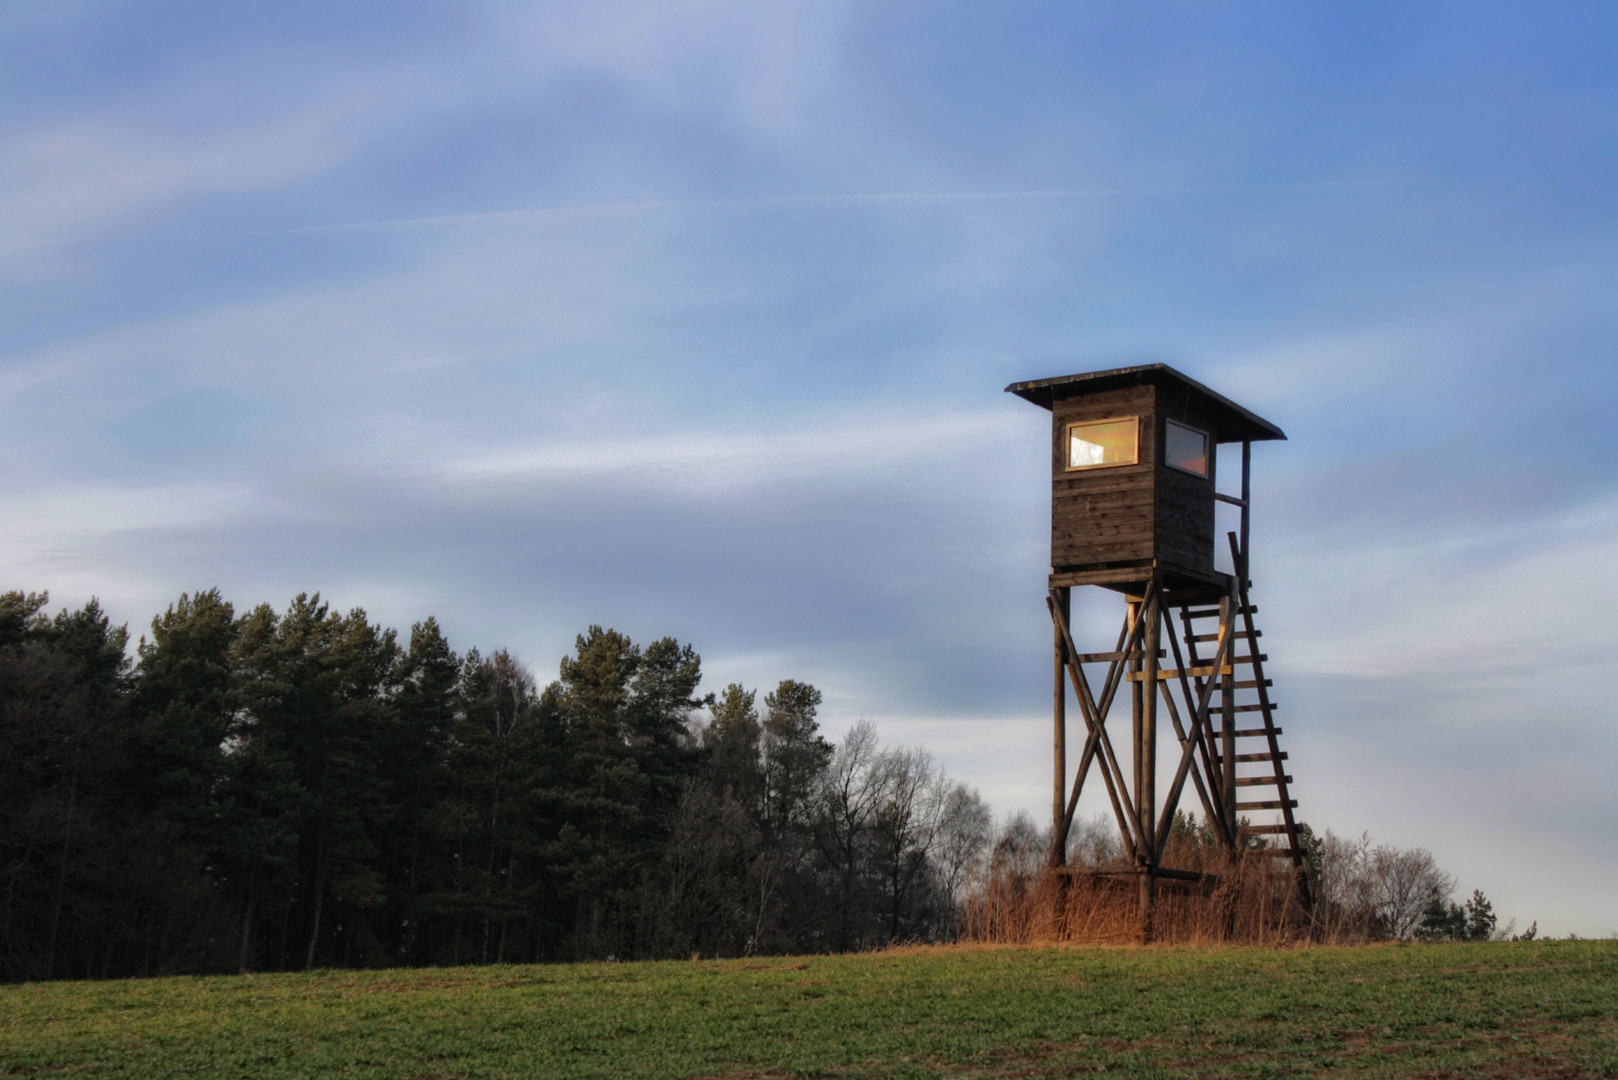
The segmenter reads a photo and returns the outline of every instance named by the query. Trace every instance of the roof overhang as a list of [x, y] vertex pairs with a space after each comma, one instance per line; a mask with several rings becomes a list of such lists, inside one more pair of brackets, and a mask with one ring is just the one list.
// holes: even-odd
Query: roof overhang
[[1204, 408], [1213, 412], [1218, 419], [1218, 442], [1282, 440], [1287, 438], [1280, 428], [1165, 364], [1149, 364], [1013, 383], [1004, 389], [1046, 409], [1052, 409], [1056, 401], [1108, 390], [1147, 385], [1187, 392]]

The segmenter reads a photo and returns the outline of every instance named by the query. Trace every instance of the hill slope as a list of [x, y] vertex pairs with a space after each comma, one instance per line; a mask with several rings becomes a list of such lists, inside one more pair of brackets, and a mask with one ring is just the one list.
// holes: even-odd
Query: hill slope
[[1009, 1076], [1618, 1076], [1618, 942], [1527, 943], [1284, 950], [935, 949], [833, 957], [266, 975], [0, 986], [0, 1074], [238, 1077], [350, 1077]]

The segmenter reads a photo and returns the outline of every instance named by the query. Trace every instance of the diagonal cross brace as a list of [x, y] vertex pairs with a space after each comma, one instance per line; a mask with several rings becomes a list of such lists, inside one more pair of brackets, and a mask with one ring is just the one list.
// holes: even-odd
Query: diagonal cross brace
[[1076, 658], [1079, 654], [1073, 642], [1069, 628], [1054, 597], [1047, 597], [1048, 608], [1065, 645], [1068, 659], [1065, 665], [1079, 701], [1089, 734], [1063, 824], [1070, 826], [1085, 775], [1098, 750], [1103, 764], [1102, 773], [1120, 830], [1133, 858], [1140, 863], [1146, 854], [1143, 841], [1137, 835], [1136, 812], [1105, 726], [1105, 718], [1122, 678], [1122, 657], [1133, 651], [1144, 630], [1144, 620], [1137, 618], [1126, 635], [1118, 656], [1110, 665], [1099, 707]]
[[1167, 838], [1168, 822], [1181, 794], [1189, 771], [1194, 762], [1196, 739], [1208, 723], [1210, 702], [1216, 683], [1216, 676], [1228, 658], [1234, 639], [1233, 624], [1227, 623], [1221, 626], [1220, 635], [1211, 665], [1214, 673], [1201, 688], [1191, 720], [1191, 738], [1184, 741], [1181, 759], [1169, 794], [1163, 805], [1162, 819], [1159, 825], [1153, 863], [1161, 858]]

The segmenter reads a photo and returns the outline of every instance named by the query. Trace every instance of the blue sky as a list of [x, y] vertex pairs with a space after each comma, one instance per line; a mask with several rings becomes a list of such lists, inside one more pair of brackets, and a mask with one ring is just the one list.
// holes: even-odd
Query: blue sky
[[[665, 3], [571, 4], [6, 4], [0, 25], [0, 588], [49, 588], [58, 604], [98, 597], [134, 629], [183, 591], [218, 585], [241, 606], [313, 589], [397, 627], [436, 613], [460, 648], [509, 646], [545, 678], [589, 622], [694, 643], [713, 687], [805, 677], [823, 688], [831, 733], [869, 716], [887, 741], [925, 744], [1005, 813], [1048, 806], [1047, 415], [1000, 391], [1012, 381], [1143, 361], [1167, 361], [1278, 423], [1292, 438], [1257, 448], [1254, 577], [1304, 815], [1321, 828], [1426, 848], [1503, 912], [1555, 933], [1610, 934], [1618, 882], [1618, 434], [1618, 11], [1606, 4]], [[1080, 624], [1103, 636], [1113, 613], [1101, 597], [1080, 600]]]

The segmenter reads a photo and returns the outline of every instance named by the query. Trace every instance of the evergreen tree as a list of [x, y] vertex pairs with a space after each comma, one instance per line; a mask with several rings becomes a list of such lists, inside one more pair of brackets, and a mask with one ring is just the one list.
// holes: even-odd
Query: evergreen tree
[[403, 963], [427, 963], [431, 941], [422, 936], [429, 911], [423, 902], [437, 877], [439, 849], [437, 843], [438, 809], [449, 796], [448, 748], [457, 714], [460, 660], [444, 637], [436, 620], [431, 617], [412, 626], [408, 650], [398, 655], [399, 669], [392, 680], [399, 690], [378, 731], [377, 764], [388, 821], [382, 836], [381, 865], [387, 888], [387, 910], [378, 932], [388, 943], [389, 956]]
[[1492, 909], [1492, 904], [1480, 890], [1474, 890], [1472, 896], [1466, 903], [1464, 908], [1465, 922], [1464, 936], [1466, 940], [1487, 941], [1492, 937], [1496, 928], [1496, 917]]

